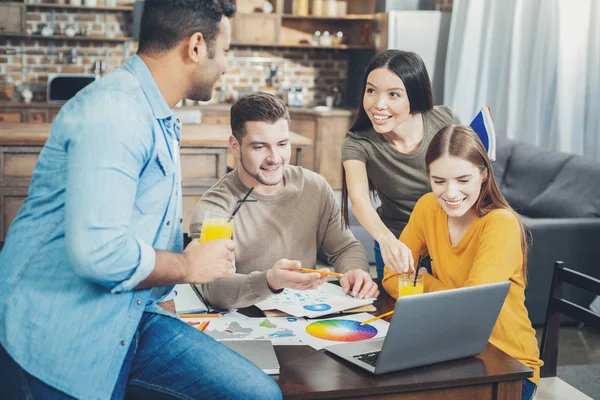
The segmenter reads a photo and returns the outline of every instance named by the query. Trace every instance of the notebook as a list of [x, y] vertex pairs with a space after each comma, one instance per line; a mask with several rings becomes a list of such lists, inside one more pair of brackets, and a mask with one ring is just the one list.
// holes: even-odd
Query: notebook
[[271, 375], [276, 375], [280, 373], [280, 366], [273, 346], [270, 340], [224, 340], [220, 342], [250, 361], [259, 367], [264, 373]]
[[179, 284], [175, 286], [175, 290], [177, 294], [174, 299], [175, 305], [176, 310], [178, 314], [193, 313], [202, 313], [207, 311], [207, 309], [203, 302], [200, 300], [198, 296], [193, 289], [190, 284]]

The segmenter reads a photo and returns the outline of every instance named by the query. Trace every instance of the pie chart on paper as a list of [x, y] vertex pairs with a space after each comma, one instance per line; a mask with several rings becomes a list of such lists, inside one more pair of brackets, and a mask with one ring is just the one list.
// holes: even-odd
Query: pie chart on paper
[[349, 342], [359, 341], [372, 338], [376, 336], [378, 332], [376, 328], [370, 325], [360, 325], [361, 322], [350, 320], [325, 320], [323, 321], [316, 321], [306, 326], [306, 332], [310, 335], [320, 339], [332, 341]]

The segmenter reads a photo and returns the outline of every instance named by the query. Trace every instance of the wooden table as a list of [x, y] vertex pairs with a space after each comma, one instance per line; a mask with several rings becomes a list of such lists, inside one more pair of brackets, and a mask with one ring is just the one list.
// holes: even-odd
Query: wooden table
[[[285, 399], [347, 399], [351, 398], [372, 399], [424, 399], [443, 400], [521, 399], [522, 380], [532, 376], [532, 371], [527, 367], [489, 343], [484, 352], [477, 356], [376, 376], [322, 350], [317, 351], [308, 346], [274, 346], [280, 365], [280, 375], [272, 377], [279, 383]], [[383, 292], [375, 304], [378, 309], [375, 315], [391, 310], [395, 302]], [[260, 312], [256, 307], [243, 310], [247, 316], [260, 316]], [[440, 331], [440, 340], [444, 340], [444, 334]]]
[[[231, 135], [231, 129], [229, 125], [213, 125], [202, 124], [198, 125], [182, 125], [181, 144], [182, 148], [193, 147], [214, 148], [229, 149], [229, 138]], [[35, 124], [13, 123], [0, 124], [0, 145], [39, 146], [43, 146], [47, 139], [50, 132], [51, 124]], [[301, 165], [301, 152], [303, 148], [308, 148], [312, 146], [312, 140], [296, 133], [290, 131], [290, 142], [292, 147], [296, 152], [296, 165]]]

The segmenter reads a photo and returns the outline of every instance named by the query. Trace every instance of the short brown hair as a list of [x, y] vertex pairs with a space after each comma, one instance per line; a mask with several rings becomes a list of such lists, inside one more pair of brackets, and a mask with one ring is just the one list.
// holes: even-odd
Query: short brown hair
[[254, 121], [267, 122], [272, 124], [283, 118], [289, 122], [290, 120], [288, 108], [282, 100], [274, 95], [262, 92], [247, 94], [236, 101], [232, 106], [230, 112], [230, 122], [233, 135], [240, 144], [245, 132], [245, 123], [249, 121]]

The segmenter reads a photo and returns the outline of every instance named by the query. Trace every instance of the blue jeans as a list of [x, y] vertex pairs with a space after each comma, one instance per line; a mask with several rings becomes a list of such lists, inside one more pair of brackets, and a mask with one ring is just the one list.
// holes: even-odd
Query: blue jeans
[[537, 385], [531, 381], [527, 379], [523, 379], [522, 390], [522, 400], [531, 400], [535, 394], [537, 389]]
[[379, 279], [383, 279], [384, 273], [384, 262], [381, 253], [378, 241], [374, 241], [374, 251], [376, 266], [376, 270], [377, 276]]
[[[144, 313], [123, 365], [111, 399], [238, 399], [281, 399], [282, 395], [275, 381], [246, 359], [196, 329], [176, 319], [152, 313]], [[0, 347], [0, 398], [9, 400], [24, 399], [64, 400], [73, 398], [47, 385], [26, 372]]]

